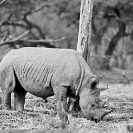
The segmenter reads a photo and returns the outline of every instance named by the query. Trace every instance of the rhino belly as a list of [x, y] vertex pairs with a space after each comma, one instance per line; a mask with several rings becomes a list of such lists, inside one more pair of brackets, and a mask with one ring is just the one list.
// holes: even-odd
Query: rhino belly
[[50, 96], [54, 95], [53, 89], [49, 86], [47, 86], [42, 83], [36, 83], [33, 81], [29, 79], [27, 80], [21, 80], [20, 83], [23, 88], [28, 92], [38, 97], [44, 98], [44, 99]]

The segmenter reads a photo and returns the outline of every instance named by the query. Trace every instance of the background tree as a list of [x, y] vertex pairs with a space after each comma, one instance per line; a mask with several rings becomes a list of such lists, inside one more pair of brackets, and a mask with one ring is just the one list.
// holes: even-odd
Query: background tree
[[[1, 7], [2, 15], [1, 13], [2, 18], [1, 19], [2, 31], [4, 31], [5, 37], [9, 34], [11, 35], [15, 33], [17, 35], [16, 36], [23, 32], [23, 31], [28, 30], [30, 31], [28, 37], [28, 38], [33, 39], [55, 39], [62, 38], [64, 35], [67, 39], [58, 43], [59, 44], [55, 43], [56, 47], [71, 48], [76, 48], [76, 45], [73, 43], [76, 42], [77, 38], [76, 34], [78, 33], [78, 28], [79, 12], [80, 0], [76, 2], [74, 0], [70, 1], [64, 0], [63, 1], [59, 0], [53, 1], [54, 0], [46, 1], [41, 0], [37, 1], [32, 1], [28, 0], [24, 1], [20, 0], [16, 1], [9, 0], [4, 2]], [[71, 36], [74, 35], [73, 37]]]
[[[0, 4], [0, 40], [2, 40], [13, 37], [13, 40], [21, 35], [27, 31], [30, 31], [22, 39], [38, 40], [39, 43], [35, 43], [31, 46], [41, 46], [43, 45], [37, 45], [40, 43], [39, 40], [57, 40], [63, 37], [66, 39], [59, 41], [54, 41], [56, 42], [51, 41], [47, 46], [49, 47], [53, 46], [53, 47], [77, 49], [77, 40], [79, 45], [81, 45], [81, 42], [79, 41], [80, 33], [78, 37], [78, 31], [80, 31], [79, 26], [80, 10], [81, 0], [44, 0], [46, 1], [40, 0], [20, 0], [16, 1], [12, 0], [1, 0], [2, 4]], [[83, 40], [82, 45], [81, 50], [83, 50], [85, 45], [84, 46], [83, 42], [88, 42], [90, 54], [90, 66], [91, 64], [93, 69], [94, 67], [99, 68], [111, 68], [115, 67], [124, 68], [133, 68], [133, 43], [132, 39], [133, 37], [132, 33], [133, 25], [133, 0], [95, 0], [94, 3], [92, 18], [92, 27], [93, 28], [88, 28], [88, 34], [91, 29], [91, 41], [89, 38]], [[14, 42], [8, 44], [8, 46], [4, 46], [0, 47], [0, 57], [2, 58], [4, 54], [12, 48]], [[21, 47], [28, 46], [32, 45], [28, 42], [24, 43], [23, 44], [21, 40]], [[89, 39], [91, 42], [89, 44]]]
[[91, 0], [83, 0], [81, 1], [80, 16], [79, 32], [78, 37], [77, 50], [80, 54], [81, 52], [81, 54], [87, 62], [88, 64], [88, 61], [90, 53], [90, 46], [91, 30], [91, 24], [92, 16], [93, 2], [95, 1]]
[[[92, 37], [92, 41], [94, 44], [94, 52], [96, 55], [99, 54], [103, 56], [105, 58], [100, 58], [98, 59], [102, 59], [101, 64], [101, 68], [104, 69], [109, 69], [113, 59], [113, 65], [118, 65], [119, 67], [124, 68], [128, 66], [126, 64], [128, 59], [125, 59], [126, 58], [127, 58], [130, 56], [128, 51], [128, 47], [132, 47], [130, 38], [132, 35], [132, 15], [133, 9], [132, 4], [133, 6], [133, 1], [129, 0], [118, 0], [114, 2], [110, 0], [106, 1], [101, 1], [97, 0], [97, 1], [94, 6], [93, 17], [92, 32], [93, 30]], [[129, 56], [126, 57], [125, 54]], [[122, 61], [123, 59], [125, 60], [123, 61]], [[120, 53], [117, 52], [119, 51]]]

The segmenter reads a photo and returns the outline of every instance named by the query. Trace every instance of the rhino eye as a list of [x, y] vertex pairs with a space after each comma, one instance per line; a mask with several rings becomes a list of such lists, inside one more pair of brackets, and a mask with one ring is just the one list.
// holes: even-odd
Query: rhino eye
[[90, 84], [90, 89], [94, 90], [96, 87], [98, 83], [97, 81], [98, 80], [94, 81]]
[[96, 104], [91, 104], [91, 107], [94, 107], [95, 105]]

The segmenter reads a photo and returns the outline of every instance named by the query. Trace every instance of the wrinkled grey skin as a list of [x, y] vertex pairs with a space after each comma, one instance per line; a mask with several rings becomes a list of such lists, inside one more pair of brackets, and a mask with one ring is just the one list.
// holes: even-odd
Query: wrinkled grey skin
[[11, 93], [14, 92], [14, 106], [15, 110], [22, 112], [24, 109], [25, 98], [26, 92], [28, 92], [36, 96], [41, 97], [45, 99], [50, 96], [55, 95], [57, 102], [57, 111], [62, 122], [63, 129], [68, 124], [67, 107], [67, 97], [79, 97], [79, 105], [83, 113], [87, 119], [96, 120], [100, 121], [103, 117], [110, 112], [102, 108], [100, 98], [100, 91], [97, 87], [98, 81], [93, 74], [85, 61], [79, 53], [74, 50], [62, 49], [36, 48], [32, 48], [23, 48], [15, 50], [11, 50], [3, 59], [0, 64], [0, 83], [1, 89], [3, 93], [3, 99], [4, 109], [11, 109]]

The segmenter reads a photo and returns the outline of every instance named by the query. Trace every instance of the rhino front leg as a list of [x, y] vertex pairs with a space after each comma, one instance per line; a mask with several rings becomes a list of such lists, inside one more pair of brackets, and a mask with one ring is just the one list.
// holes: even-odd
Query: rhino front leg
[[4, 109], [9, 110], [11, 109], [11, 92], [5, 91], [3, 93], [3, 101]]
[[18, 92], [14, 91], [14, 106], [15, 110], [19, 112], [23, 112], [24, 110], [25, 98], [26, 92], [25, 91], [23, 92]]
[[67, 97], [66, 96], [67, 92], [67, 88], [65, 87], [57, 87], [59, 88], [55, 89], [55, 96], [57, 100], [57, 110], [59, 117], [61, 120], [61, 126], [62, 128], [66, 128], [67, 124], [68, 126], [69, 120], [68, 122], [67, 108]]
[[67, 108], [67, 112], [74, 112], [72, 111], [77, 112], [81, 110], [79, 104], [79, 98], [73, 97], [69, 97], [67, 101], [67, 106], [68, 104]]

